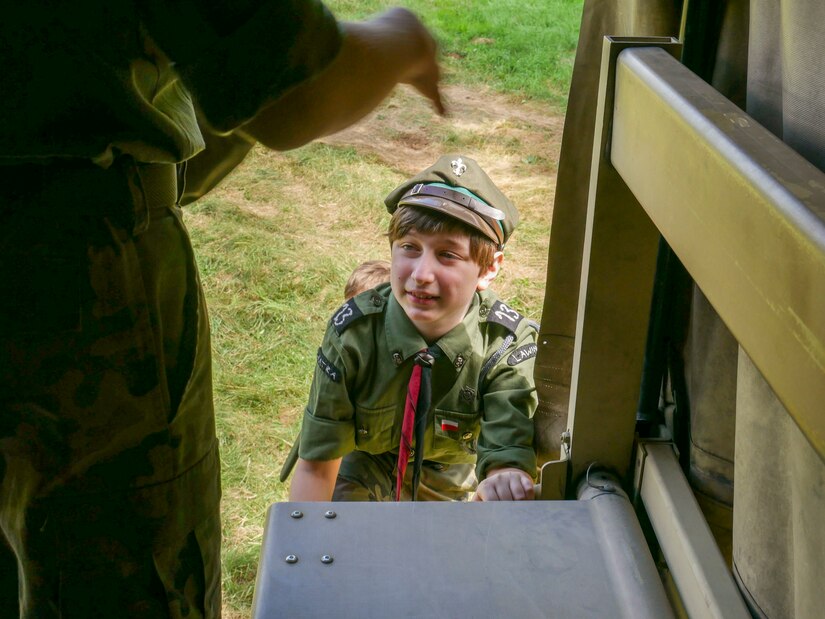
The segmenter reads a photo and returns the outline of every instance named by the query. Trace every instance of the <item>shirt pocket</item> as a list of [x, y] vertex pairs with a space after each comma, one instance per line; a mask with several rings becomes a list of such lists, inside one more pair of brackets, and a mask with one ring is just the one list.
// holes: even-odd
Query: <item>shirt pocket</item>
[[355, 441], [357, 449], [374, 454], [390, 451], [394, 448], [393, 435], [396, 408], [395, 404], [377, 409], [368, 409], [356, 406], [355, 411]]
[[434, 428], [433, 451], [439, 453], [443, 452], [452, 453], [458, 452], [475, 455], [480, 426], [480, 415], [476, 413], [465, 413], [436, 409], [434, 416]]

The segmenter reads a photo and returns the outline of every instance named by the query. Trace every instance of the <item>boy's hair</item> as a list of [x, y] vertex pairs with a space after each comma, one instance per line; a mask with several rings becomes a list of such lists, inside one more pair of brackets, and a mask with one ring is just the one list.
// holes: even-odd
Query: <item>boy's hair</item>
[[384, 260], [373, 260], [369, 261], [365, 261], [354, 269], [347, 282], [344, 291], [345, 300], [348, 300], [360, 293], [375, 287], [390, 280], [390, 263]]
[[495, 243], [477, 230], [450, 216], [434, 210], [411, 206], [404, 206], [394, 211], [389, 225], [387, 234], [390, 244], [414, 230], [422, 234], [457, 233], [468, 236], [470, 240], [470, 256], [479, 265], [480, 273], [493, 263], [494, 255], [498, 248]]

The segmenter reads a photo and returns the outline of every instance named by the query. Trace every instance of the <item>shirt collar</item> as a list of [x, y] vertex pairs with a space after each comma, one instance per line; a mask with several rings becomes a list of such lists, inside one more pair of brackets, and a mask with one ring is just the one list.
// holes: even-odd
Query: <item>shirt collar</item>
[[[452, 365], [456, 366], [456, 359], [460, 356], [467, 359], [474, 349], [481, 345], [482, 340], [478, 322], [484, 322], [485, 317], [480, 315], [480, 301], [478, 293], [476, 293], [463, 320], [435, 343]], [[402, 362], [427, 347], [427, 343], [419, 333], [393, 295], [390, 294], [387, 305], [385, 327], [388, 349], [391, 355], [400, 354]]]

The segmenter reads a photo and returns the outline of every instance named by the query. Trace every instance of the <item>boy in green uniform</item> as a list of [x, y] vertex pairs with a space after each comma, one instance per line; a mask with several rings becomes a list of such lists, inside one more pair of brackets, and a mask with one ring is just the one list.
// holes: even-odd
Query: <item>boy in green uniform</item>
[[392, 216], [388, 233], [391, 245], [391, 281], [351, 298], [332, 316], [317, 357], [317, 365], [302, 428], [300, 454], [290, 492], [291, 501], [334, 500], [467, 499], [477, 484], [475, 500], [532, 499], [536, 464], [531, 417], [536, 406], [532, 364], [537, 350], [535, 327], [496, 297], [488, 288], [502, 266], [504, 245], [518, 222], [517, 211], [473, 159], [447, 154], [426, 170], [398, 187], [384, 200]]

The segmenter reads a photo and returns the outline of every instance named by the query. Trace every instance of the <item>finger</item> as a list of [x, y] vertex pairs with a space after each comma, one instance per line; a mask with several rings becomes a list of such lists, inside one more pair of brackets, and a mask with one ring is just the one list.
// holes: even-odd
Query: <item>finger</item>
[[517, 500], [533, 500], [535, 497], [535, 486], [532, 479], [526, 474], [519, 474], [518, 479], [521, 491], [524, 494]]
[[446, 115], [446, 108], [443, 101], [439, 87], [437, 75], [435, 79], [429, 78], [425, 78], [417, 79], [412, 82], [413, 87], [417, 89], [422, 95], [431, 100], [437, 113], [443, 116]]
[[487, 501], [497, 501], [502, 500], [501, 496], [502, 494], [501, 490], [499, 486], [501, 480], [497, 476], [490, 479], [487, 485], [484, 500]]
[[442, 116], [446, 116], [446, 107], [441, 96], [441, 91], [437, 84], [436, 85], [432, 92], [427, 95], [433, 103], [434, 106], [437, 113]]
[[515, 473], [510, 475], [508, 488], [511, 494], [512, 500], [525, 500], [527, 497], [527, 493], [523, 483], [523, 476], [519, 474]]

